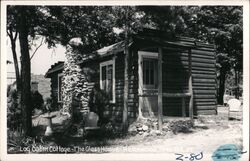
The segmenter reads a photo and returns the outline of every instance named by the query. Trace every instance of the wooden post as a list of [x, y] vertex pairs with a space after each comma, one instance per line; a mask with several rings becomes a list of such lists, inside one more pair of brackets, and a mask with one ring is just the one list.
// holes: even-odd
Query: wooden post
[[186, 117], [186, 110], [185, 105], [186, 107], [185, 98], [186, 97], [182, 97], [182, 117]]
[[192, 64], [191, 53], [191, 49], [189, 49], [188, 52], [188, 60], [189, 76], [189, 93], [191, 94], [189, 104], [189, 116], [192, 121], [193, 119], [193, 94], [192, 79]]
[[129, 52], [127, 48], [129, 47], [126, 44], [125, 47], [126, 45], [125, 50], [125, 62], [124, 77], [124, 98], [123, 102], [124, 100], [123, 105], [123, 129], [126, 133], [126, 131], [128, 127], [128, 91], [129, 93], [128, 86], [128, 80], [129, 82], [128, 73], [128, 63], [129, 59], [128, 57], [129, 53], [127, 52]]
[[124, 64], [125, 62], [124, 71], [124, 91], [123, 114], [123, 128], [124, 132], [127, 132], [128, 124], [128, 97], [129, 91], [128, 87], [129, 77], [128, 73], [129, 59], [129, 34], [129, 30], [127, 22], [128, 16], [129, 8], [130, 7], [126, 8], [126, 16], [125, 33], [125, 45], [124, 54], [125, 52], [124, 59]]
[[162, 129], [162, 124], [163, 120], [162, 116], [163, 118], [162, 111], [162, 48], [159, 48], [158, 51], [159, 51], [158, 58], [158, 125], [160, 132]]

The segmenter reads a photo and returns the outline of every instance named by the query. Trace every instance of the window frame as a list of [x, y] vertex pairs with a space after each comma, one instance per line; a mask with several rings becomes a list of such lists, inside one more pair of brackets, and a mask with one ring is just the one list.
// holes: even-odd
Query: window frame
[[[110, 60], [103, 62], [100, 63], [100, 82], [99, 80], [100, 85], [100, 89], [105, 90], [103, 89], [104, 87], [102, 85], [102, 67], [106, 66], [107, 67], [108, 65], [112, 65], [112, 71], [113, 69], [112, 74], [112, 78], [113, 76], [112, 80], [113, 84], [112, 85], [112, 100], [110, 100], [110, 103], [115, 103], [115, 58], [111, 59], [113, 60]], [[104, 81], [107, 81], [107, 76], [106, 74], [106, 80]], [[107, 72], [107, 69], [106, 70]]]
[[[143, 86], [147, 88], [157, 88], [157, 58], [147, 57], [143, 57], [142, 60], [142, 71], [143, 69], [142, 73], [143, 81], [142, 79], [143, 85]], [[148, 76], [148, 84], [147, 81], [147, 77], [145, 73], [144, 74], [144, 70], [146, 70], [145, 64], [143, 63], [147, 62]], [[152, 78], [152, 73], [151, 73], [153, 70], [153, 76]], [[153, 79], [153, 83], [152, 81]]]
[[[58, 103], [62, 103], [62, 101], [63, 99], [60, 100], [60, 92], [59, 91], [61, 91], [62, 92], [62, 77], [63, 77], [63, 73], [59, 73], [57, 77], [57, 87], [58, 87], [58, 91], [57, 91], [57, 101], [58, 101]], [[61, 78], [61, 90], [59, 90], [60, 77]], [[61, 94], [61, 95], [63, 95]], [[61, 97], [62, 97], [62, 96]]]
[[[140, 80], [139, 78], [139, 83], [143, 88], [140, 90], [139, 91], [143, 90], [152, 89], [157, 89], [158, 84], [157, 77], [155, 81], [156, 81], [154, 85], [148, 85], [144, 84], [143, 79], [144, 75], [143, 77], [143, 63], [144, 59], [154, 59], [158, 60], [158, 53], [156, 52], [140, 51], [138, 51], [139, 60], [138, 58], [139, 67], [138, 70], [139, 70], [139, 74]], [[156, 74], [155, 71], [154, 74]], [[139, 93], [141, 93], [140, 91]], [[157, 69], [157, 66], [156, 67]]]

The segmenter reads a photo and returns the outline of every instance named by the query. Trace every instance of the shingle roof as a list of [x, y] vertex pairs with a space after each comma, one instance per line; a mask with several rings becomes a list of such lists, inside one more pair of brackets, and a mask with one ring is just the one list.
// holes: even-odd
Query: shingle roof
[[[186, 40], [187, 38], [182, 37], [178, 38], [175, 38], [177, 39], [173, 41], [161, 38], [156, 37], [146, 36], [136, 35], [138, 36], [134, 36], [129, 42], [129, 46], [136, 42], [149, 42], [160, 45], [165, 46], [171, 46], [184, 48], [188, 49], [189, 48], [195, 48], [196, 44], [195, 39], [191, 39], [191, 38], [188, 39], [189, 41]], [[125, 41], [120, 41], [120, 42], [113, 44], [109, 46], [104, 47], [90, 54], [78, 62], [78, 64], [80, 64], [84, 62], [98, 58], [106, 57], [115, 54], [122, 53], [123, 50], [124, 52], [125, 46]]]
[[96, 52], [99, 56], [103, 56], [106, 55], [111, 52], [115, 52], [113, 51], [118, 52], [123, 51], [123, 50], [125, 43], [124, 45], [124, 41], [120, 41], [120, 42], [113, 44], [109, 46], [104, 47], [96, 51]]
[[60, 61], [58, 62], [53, 65], [51, 65], [50, 69], [47, 71], [44, 77], [46, 78], [50, 78], [52, 73], [63, 70], [64, 66], [64, 62], [62, 61]]

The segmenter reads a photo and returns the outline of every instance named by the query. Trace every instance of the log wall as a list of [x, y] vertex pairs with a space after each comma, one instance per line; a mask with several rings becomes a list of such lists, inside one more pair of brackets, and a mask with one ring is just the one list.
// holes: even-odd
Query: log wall
[[[207, 46], [203, 45], [191, 50], [192, 70], [193, 89], [194, 99], [193, 105], [194, 109], [194, 115], [205, 114], [216, 114], [217, 109], [216, 92], [216, 69], [215, 54], [213, 50], [210, 46]], [[188, 81], [189, 77], [188, 70], [188, 50], [170, 49], [165, 48], [163, 51], [163, 93], [188, 93]], [[169, 116], [181, 116], [181, 98], [163, 98], [163, 114]], [[189, 98], [186, 98], [186, 114], [188, 117], [188, 106]]]

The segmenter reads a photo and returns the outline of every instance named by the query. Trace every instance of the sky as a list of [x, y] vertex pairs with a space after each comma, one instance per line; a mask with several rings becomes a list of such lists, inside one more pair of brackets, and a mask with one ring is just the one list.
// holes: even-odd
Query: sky
[[[59, 61], [63, 61], [65, 60], [65, 56], [66, 48], [60, 45], [57, 45], [57, 47], [53, 49], [48, 49], [47, 45], [45, 44], [43, 44], [37, 51], [34, 56], [31, 60], [31, 73], [38, 75], [43, 74], [41, 75], [45, 75], [45, 74], [50, 67], [55, 63]], [[9, 60], [13, 62], [13, 58], [11, 48], [10, 40], [8, 38], [7, 40], [7, 60]], [[20, 47], [18, 39], [17, 39], [16, 44], [16, 46], [17, 56], [20, 61]], [[8, 64], [7, 67], [7, 72], [15, 72], [14, 65], [15, 64]], [[31, 51], [30, 49], [30, 54], [31, 56], [35, 49], [33, 46]], [[41, 41], [41, 39], [39, 39], [36, 41], [37, 45], [39, 45]], [[20, 64], [19, 67], [20, 69]]]
[[[43, 74], [41, 75], [45, 75], [45, 74], [50, 67], [55, 63], [59, 61], [65, 61], [66, 58], [65, 57], [66, 48], [60, 45], [57, 45], [57, 47], [52, 49], [48, 49], [47, 44], [43, 44], [37, 51], [34, 56], [31, 60], [31, 73], [38, 75]], [[13, 58], [11, 48], [11, 44], [9, 39], [7, 36], [7, 60], [9, 60], [13, 62]], [[15, 70], [14, 68], [14, 64], [9, 64], [7, 65], [7, 69], [8, 75], [13, 75], [14, 75]], [[17, 37], [16, 46], [17, 56], [20, 61], [20, 47], [18, 38]], [[114, 32], [118, 34], [124, 30], [117, 28], [113, 28]], [[30, 50], [30, 57], [34, 51], [37, 48], [33, 46], [32, 45], [32, 50]], [[39, 45], [42, 39], [43, 38], [41, 38], [37, 40], [36, 39], [35, 44]], [[14, 72], [11, 74], [10, 73], [10, 72]], [[20, 64], [19, 67], [20, 69]]]

